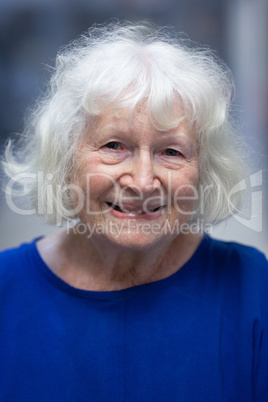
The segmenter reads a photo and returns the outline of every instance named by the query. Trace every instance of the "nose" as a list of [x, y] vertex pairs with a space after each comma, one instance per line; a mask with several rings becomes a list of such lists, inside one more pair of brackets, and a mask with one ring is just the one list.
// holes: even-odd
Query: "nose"
[[155, 167], [150, 152], [145, 151], [141, 151], [137, 157], [133, 158], [130, 169], [126, 173], [121, 176], [120, 182], [121, 186], [125, 186], [131, 188], [135, 192], [141, 192], [144, 194], [150, 194], [158, 188], [160, 187], [160, 181], [155, 171]]

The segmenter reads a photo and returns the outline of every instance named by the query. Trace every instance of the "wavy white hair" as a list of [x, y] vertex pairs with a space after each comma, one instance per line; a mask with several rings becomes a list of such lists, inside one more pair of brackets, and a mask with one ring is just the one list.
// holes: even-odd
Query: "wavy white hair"
[[[234, 91], [234, 87], [230, 72], [210, 50], [196, 48], [188, 41], [179, 39], [172, 34], [156, 28], [146, 23], [136, 24], [115, 22], [101, 27], [93, 27], [84, 35], [61, 51], [57, 57], [55, 70], [51, 78], [49, 90], [29, 116], [22, 138], [22, 144], [14, 148], [10, 140], [6, 149], [6, 159], [3, 164], [6, 173], [11, 178], [22, 172], [17, 194], [30, 194], [34, 205], [38, 205], [38, 210], [49, 222], [54, 223], [60, 218], [77, 218], [70, 191], [66, 191], [70, 182], [70, 174], [74, 166], [77, 144], [93, 116], [98, 116], [110, 103], [117, 107], [129, 107], [135, 114], [135, 107], [145, 101], [149, 117], [153, 125], [160, 130], [167, 130], [178, 126], [178, 112], [182, 105], [186, 116], [195, 125], [199, 150], [200, 170], [200, 186], [211, 189], [203, 194], [202, 205], [197, 205], [199, 213], [194, 216], [194, 220], [202, 215], [203, 222], [214, 223], [222, 220], [231, 214], [229, 199], [230, 190], [242, 179], [243, 163], [234, 142], [235, 132], [232, 127], [230, 115], [230, 105]], [[42, 172], [42, 185], [38, 179], [37, 172]], [[232, 205], [237, 205], [238, 199]]]

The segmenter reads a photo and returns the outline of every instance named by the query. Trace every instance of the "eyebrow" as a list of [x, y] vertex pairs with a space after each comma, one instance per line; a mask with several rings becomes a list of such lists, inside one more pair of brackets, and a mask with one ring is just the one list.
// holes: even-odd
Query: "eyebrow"
[[[117, 137], [126, 136], [129, 138], [133, 138], [132, 127], [130, 127], [126, 124], [118, 124], [118, 119], [115, 123], [112, 119], [108, 124], [100, 125], [95, 127], [95, 132], [97, 133], [96, 138], [94, 135], [93, 142], [98, 141], [98, 132], [106, 138], [112, 136], [119, 136]], [[193, 147], [194, 139], [192, 135], [190, 135], [190, 131], [188, 131], [189, 135], [182, 131], [178, 130], [178, 128], [173, 128], [175, 129], [164, 131], [159, 131], [157, 134], [159, 139], [161, 143], [167, 141], [171, 141], [178, 142], [185, 147], [192, 151]]]

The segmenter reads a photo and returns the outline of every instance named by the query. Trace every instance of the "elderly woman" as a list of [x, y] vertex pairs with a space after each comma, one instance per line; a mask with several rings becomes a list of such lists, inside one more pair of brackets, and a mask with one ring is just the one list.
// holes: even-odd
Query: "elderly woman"
[[236, 147], [229, 113], [233, 84], [228, 70], [207, 50], [196, 49], [150, 26], [113, 23], [104, 27], [94, 28], [59, 54], [49, 91], [33, 112], [24, 133], [24, 143], [15, 149], [9, 144], [6, 152], [5, 171], [12, 180], [6, 189], [22, 194], [30, 193], [37, 213], [56, 225], [67, 221], [65, 230], [1, 253], [0, 400], [6, 401], [268, 401], [268, 310], [267, 297], [268, 273], [266, 258], [257, 250], [237, 244], [213, 240], [203, 229], [226, 218], [238, 207], [239, 198], [229, 197], [234, 187], [243, 177], [243, 164]]

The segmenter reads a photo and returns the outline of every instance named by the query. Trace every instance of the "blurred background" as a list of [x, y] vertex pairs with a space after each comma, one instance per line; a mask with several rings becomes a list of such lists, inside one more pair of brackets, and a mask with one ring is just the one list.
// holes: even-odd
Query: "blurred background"
[[[250, 194], [245, 211], [226, 222], [213, 228], [213, 237], [232, 240], [257, 247], [268, 255], [268, 182], [267, 167], [268, 141], [267, 137], [268, 125], [268, 88], [267, 69], [268, 61], [267, 30], [268, 0], [56, 0], [0, 0], [0, 145], [2, 153], [6, 139], [11, 134], [22, 130], [26, 110], [42, 92], [49, 77], [49, 66], [53, 66], [57, 50], [85, 31], [94, 23], [101, 23], [112, 18], [125, 19], [132, 21], [148, 19], [159, 25], [173, 25], [178, 32], [183, 32], [192, 40], [216, 50], [219, 56], [226, 62], [233, 72], [237, 88], [236, 105], [236, 121], [243, 139], [248, 145], [248, 161], [251, 166], [251, 175], [242, 183], [242, 187], [247, 188]], [[0, 194], [0, 250], [59, 229], [44, 224], [38, 216], [22, 216], [13, 212], [7, 207], [4, 192]]]

